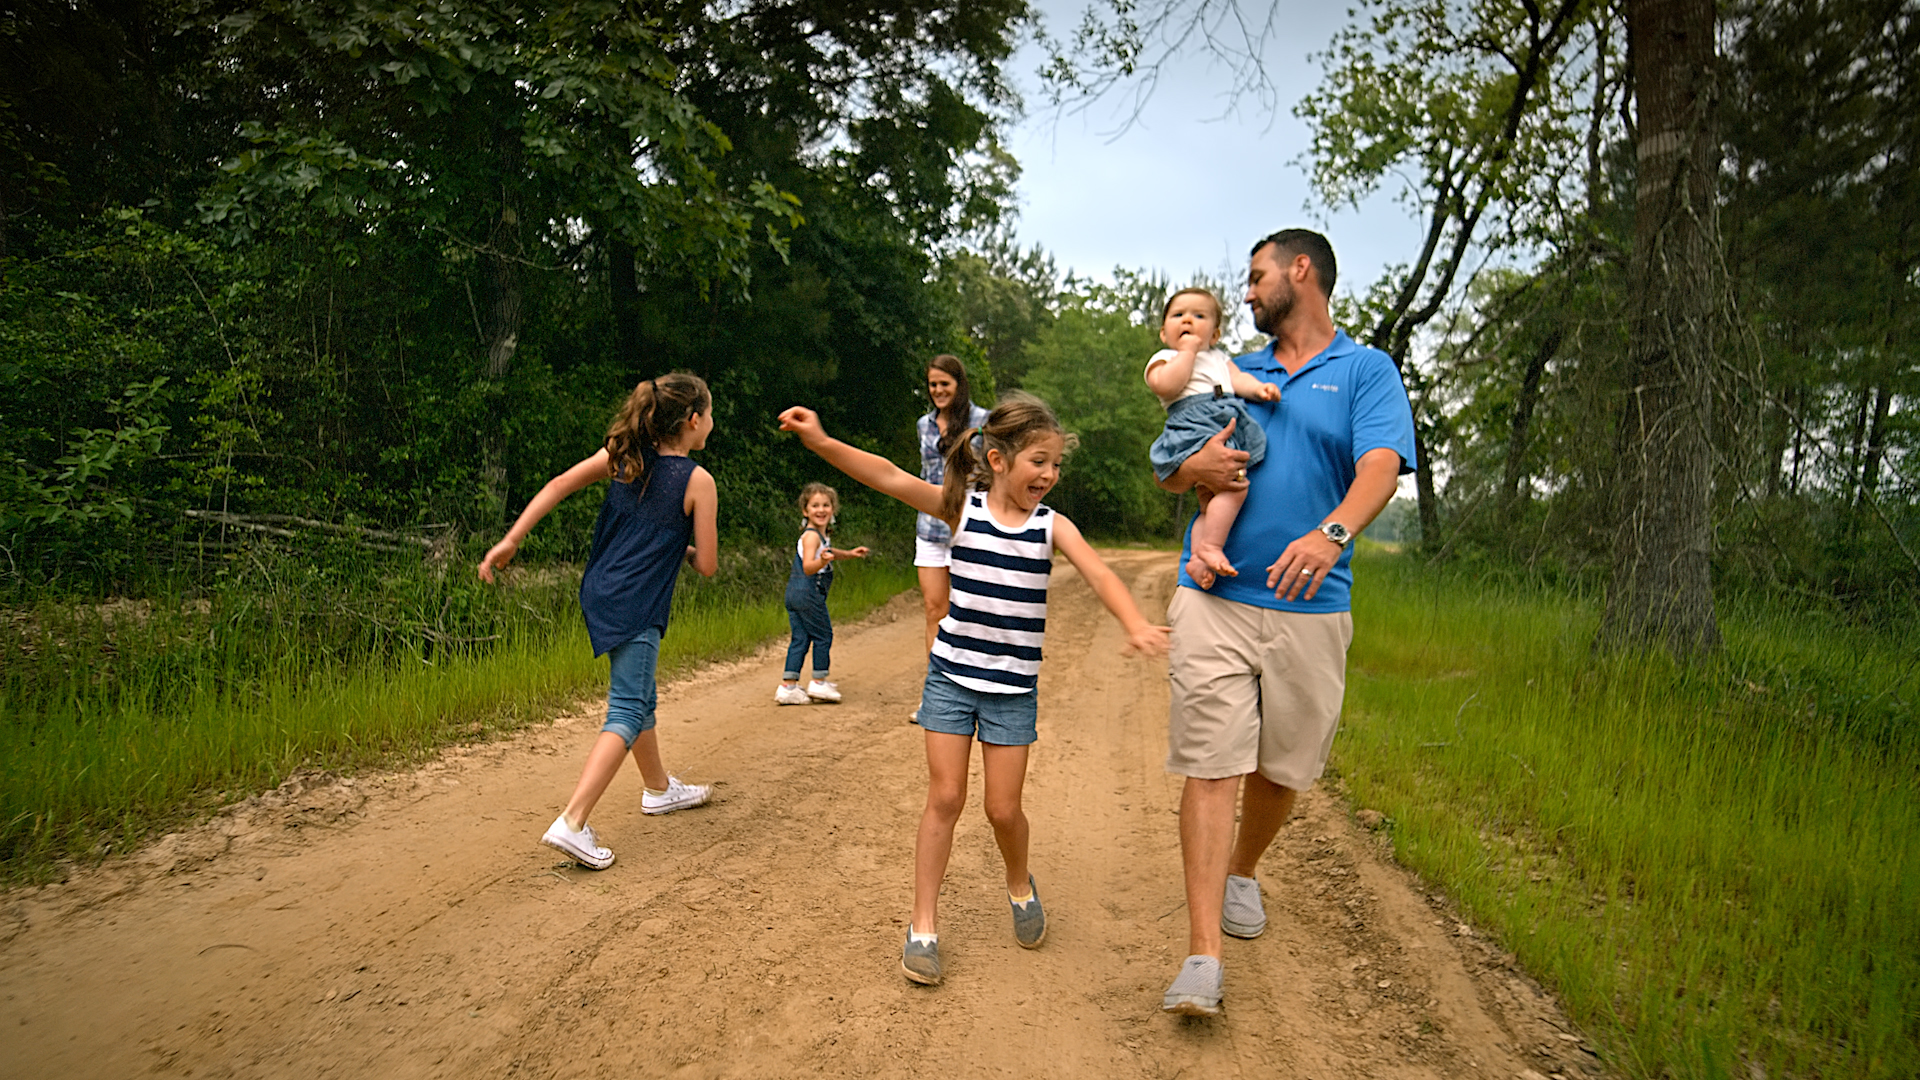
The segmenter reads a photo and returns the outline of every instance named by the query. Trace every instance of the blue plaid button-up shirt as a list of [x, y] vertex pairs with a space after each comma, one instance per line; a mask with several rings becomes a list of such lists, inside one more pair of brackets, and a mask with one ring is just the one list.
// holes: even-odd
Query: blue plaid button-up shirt
[[[921, 479], [937, 485], [943, 484], [945, 475], [945, 463], [939, 452], [938, 445], [940, 435], [934, 411], [930, 411], [919, 419], [916, 425], [919, 436], [922, 464]], [[951, 543], [951, 533], [946, 524], [931, 515], [919, 513], [916, 522], [916, 536], [920, 539], [942, 544]], [[972, 404], [968, 427], [978, 427], [986, 421], [990, 411], [976, 404]]]

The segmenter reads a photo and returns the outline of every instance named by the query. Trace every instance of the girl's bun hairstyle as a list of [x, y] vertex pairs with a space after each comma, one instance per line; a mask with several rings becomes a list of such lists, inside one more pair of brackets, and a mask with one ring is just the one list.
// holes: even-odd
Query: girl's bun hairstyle
[[685, 372], [674, 372], [639, 383], [629, 395], [609, 427], [604, 445], [609, 454], [613, 478], [631, 483], [648, 479], [660, 442], [675, 438], [683, 422], [711, 409], [712, 401], [708, 386], [701, 377]]
[[[950, 522], [959, 519], [967, 490], [983, 490], [989, 487], [993, 474], [987, 455], [989, 451], [998, 451], [1004, 460], [1009, 460], [1037, 440], [1052, 435], [1061, 435], [1069, 451], [1078, 446], [1077, 436], [1065, 431], [1051, 408], [1037, 396], [1020, 391], [1010, 391], [1002, 396], [981, 427], [963, 432], [967, 437], [954, 439], [946, 454], [946, 470], [942, 493], [941, 517]], [[974, 442], [975, 433], [981, 441], [977, 451]]]
[[1210, 288], [1199, 286], [1189, 286], [1177, 290], [1168, 297], [1164, 305], [1161, 320], [1163, 325], [1175, 300], [1184, 295], [1199, 295], [1209, 300], [1213, 306], [1216, 322], [1216, 331], [1224, 330], [1224, 308], [1220, 300]]
[[970, 382], [965, 365], [959, 358], [950, 354], [942, 354], [934, 357], [928, 363], [928, 370], [938, 370], [951, 376], [956, 381], [956, 390], [952, 401], [940, 412], [946, 421], [945, 433], [941, 435], [937, 444], [937, 451], [944, 459], [952, 443], [970, 425], [972, 404]]
[[809, 504], [815, 496], [826, 495], [830, 501], [833, 512], [836, 516], [840, 505], [839, 496], [834, 488], [824, 483], [818, 482], [809, 482], [801, 489], [797, 502], [798, 506], [802, 513], [803, 519]]

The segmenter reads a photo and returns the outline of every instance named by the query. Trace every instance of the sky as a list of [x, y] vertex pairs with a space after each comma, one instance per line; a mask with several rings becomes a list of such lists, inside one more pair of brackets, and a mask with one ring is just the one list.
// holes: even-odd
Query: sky
[[[1023, 245], [1039, 244], [1052, 254], [1061, 269], [1109, 281], [1114, 267], [1161, 271], [1181, 283], [1195, 271], [1243, 273], [1252, 243], [1280, 228], [1304, 226], [1327, 234], [1339, 263], [1338, 293], [1359, 294], [1391, 263], [1407, 262], [1417, 247], [1420, 228], [1390, 191], [1377, 195], [1357, 210], [1331, 214], [1322, 206], [1308, 207], [1311, 191], [1302, 159], [1310, 135], [1291, 107], [1318, 86], [1323, 69], [1308, 54], [1324, 50], [1345, 18], [1345, 5], [1270, 0], [1279, 5], [1282, 28], [1263, 57], [1279, 101], [1269, 110], [1251, 96], [1229, 111], [1233, 82], [1221, 63], [1197, 54], [1164, 74], [1137, 120], [1126, 124], [1133, 97], [1123, 92], [1074, 114], [1049, 108], [1036, 73], [1045, 56], [1029, 43], [1009, 66], [1027, 103], [1027, 114], [1010, 132], [1009, 147], [1022, 166], [1015, 233]], [[1065, 39], [1077, 25], [1087, 0], [1041, 0], [1037, 5], [1049, 34]], [[1260, 10], [1261, 0], [1249, 0], [1248, 10]]]

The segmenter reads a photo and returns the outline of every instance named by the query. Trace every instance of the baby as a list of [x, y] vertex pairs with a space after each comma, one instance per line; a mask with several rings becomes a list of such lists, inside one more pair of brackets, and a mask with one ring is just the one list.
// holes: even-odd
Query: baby
[[[1145, 369], [1145, 380], [1167, 410], [1166, 426], [1149, 451], [1156, 476], [1163, 481], [1231, 420], [1236, 423], [1225, 445], [1248, 453], [1247, 469], [1260, 464], [1266, 452], [1265, 431], [1251, 418], [1240, 398], [1277, 403], [1281, 390], [1242, 371], [1217, 346], [1224, 314], [1217, 298], [1207, 288], [1189, 287], [1174, 293], [1165, 306], [1160, 338], [1168, 347], [1152, 355]], [[1237, 571], [1224, 556], [1223, 545], [1246, 496], [1246, 491], [1212, 492], [1193, 530], [1187, 574], [1202, 589], [1210, 589], [1218, 575], [1237, 576]]]

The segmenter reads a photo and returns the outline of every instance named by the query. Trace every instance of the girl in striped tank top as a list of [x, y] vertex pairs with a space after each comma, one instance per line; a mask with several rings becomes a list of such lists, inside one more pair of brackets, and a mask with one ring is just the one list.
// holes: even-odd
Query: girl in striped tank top
[[1029, 394], [1007, 394], [972, 437], [951, 440], [943, 486], [927, 483], [883, 458], [828, 437], [812, 409], [791, 408], [780, 414], [781, 429], [797, 433], [805, 446], [856, 480], [946, 523], [952, 529], [951, 600], [933, 647], [919, 714], [929, 769], [929, 790], [915, 849], [914, 904], [901, 964], [907, 979], [930, 986], [942, 980], [937, 934], [937, 901], [965, 797], [972, 743], [980, 741], [985, 785], [984, 805], [1003, 859], [1016, 942], [1025, 948], [1039, 947], [1046, 933], [1045, 915], [1028, 866], [1029, 825], [1021, 804], [1030, 744], [1037, 740], [1037, 678], [1045, 627], [1048, 583], [1053, 552], [1064, 554], [1127, 632], [1126, 652], [1165, 654], [1169, 630], [1146, 622], [1125, 587], [1067, 519], [1040, 502], [1057, 481], [1071, 440], [1047, 405]]

